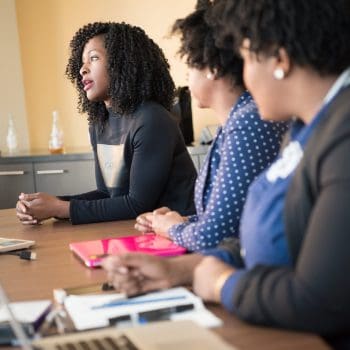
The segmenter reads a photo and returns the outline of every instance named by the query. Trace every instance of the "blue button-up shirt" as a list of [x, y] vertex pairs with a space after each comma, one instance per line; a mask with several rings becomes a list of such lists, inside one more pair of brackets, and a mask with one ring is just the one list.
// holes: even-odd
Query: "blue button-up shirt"
[[248, 188], [251, 183], [275, 158], [278, 153], [282, 137], [287, 129], [287, 125], [283, 123], [277, 123], [265, 122], [261, 120], [255, 103], [249, 93], [245, 92], [238, 100], [231, 110], [226, 125], [220, 127], [201, 169], [195, 187], [195, 197], [196, 215], [190, 217], [188, 221], [174, 226], [169, 231], [170, 237], [178, 244], [192, 251], [197, 251], [207, 248], [216, 247], [225, 237], [238, 236], [240, 219]]

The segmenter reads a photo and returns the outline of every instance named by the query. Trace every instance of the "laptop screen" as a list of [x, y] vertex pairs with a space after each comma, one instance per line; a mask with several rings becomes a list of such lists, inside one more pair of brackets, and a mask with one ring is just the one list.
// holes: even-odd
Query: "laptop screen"
[[12, 311], [10, 307], [9, 306], [9, 301], [0, 283], [0, 309], [4, 308], [4, 310], [8, 316], [8, 319], [12, 330], [15, 335], [16, 339], [18, 340], [18, 344], [22, 347], [23, 350], [32, 350], [31, 342], [25, 333], [23, 328], [21, 324], [16, 320]]

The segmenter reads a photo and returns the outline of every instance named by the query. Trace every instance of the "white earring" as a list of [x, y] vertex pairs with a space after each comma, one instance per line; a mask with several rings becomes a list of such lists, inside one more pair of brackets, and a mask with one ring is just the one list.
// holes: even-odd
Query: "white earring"
[[273, 73], [274, 77], [276, 80], [280, 80], [284, 79], [285, 75], [285, 73], [282, 68], [276, 68]]
[[207, 72], [206, 78], [209, 80], [214, 80], [214, 74], [209, 72], [208, 74]]

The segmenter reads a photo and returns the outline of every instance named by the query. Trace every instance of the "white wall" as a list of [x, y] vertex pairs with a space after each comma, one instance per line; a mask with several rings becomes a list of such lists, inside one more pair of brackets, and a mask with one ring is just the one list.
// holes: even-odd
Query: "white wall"
[[24, 92], [20, 54], [15, 4], [15, 0], [0, 0], [0, 91], [0, 148], [2, 152], [7, 151], [6, 146], [6, 139], [8, 120], [8, 114], [12, 112], [14, 119], [15, 125], [17, 133], [18, 149], [25, 150], [29, 148], [28, 130]]

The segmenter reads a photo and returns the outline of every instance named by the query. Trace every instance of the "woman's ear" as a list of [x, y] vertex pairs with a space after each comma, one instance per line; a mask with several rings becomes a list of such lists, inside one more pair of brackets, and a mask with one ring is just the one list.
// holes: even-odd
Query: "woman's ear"
[[277, 80], [281, 80], [285, 78], [289, 73], [291, 69], [291, 63], [290, 58], [288, 54], [284, 48], [280, 48], [277, 53], [276, 56], [276, 66], [273, 72], [274, 78]]

